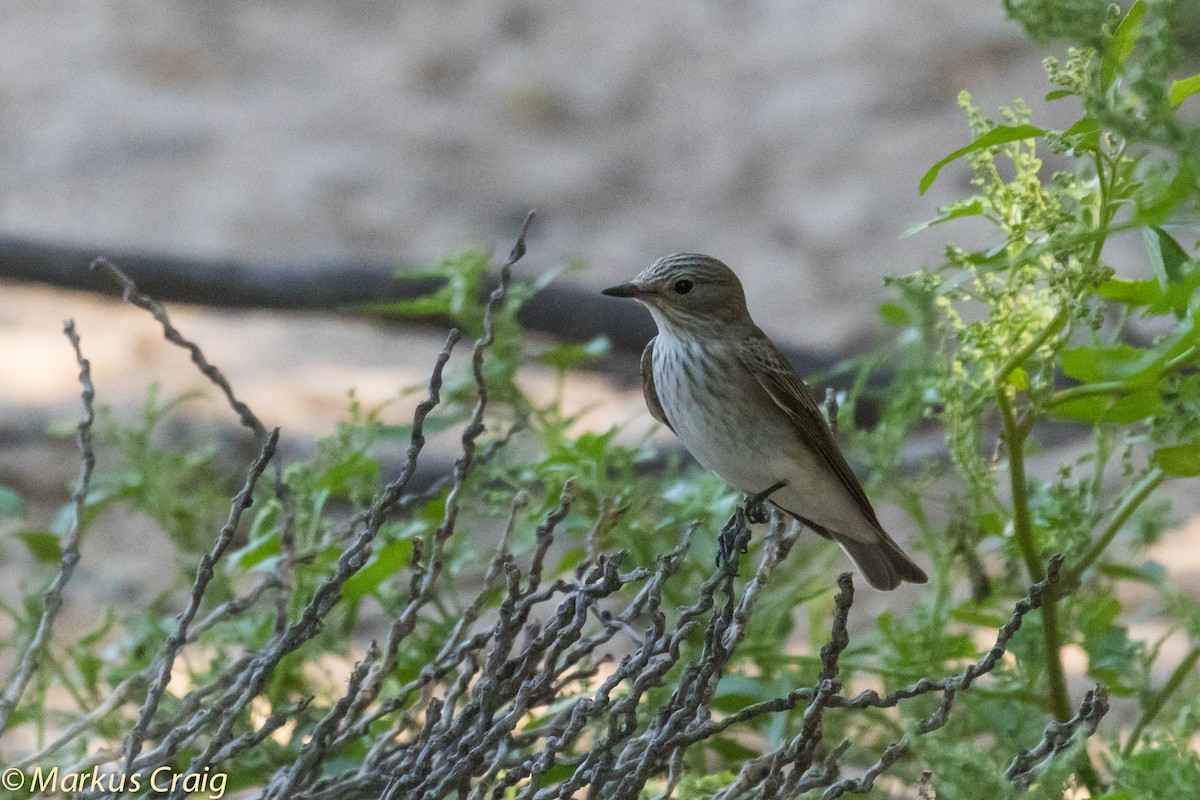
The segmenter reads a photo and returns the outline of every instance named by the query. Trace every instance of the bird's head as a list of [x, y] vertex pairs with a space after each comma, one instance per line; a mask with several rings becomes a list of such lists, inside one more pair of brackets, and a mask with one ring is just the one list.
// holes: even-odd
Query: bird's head
[[732, 270], [719, 260], [704, 254], [679, 253], [660, 258], [641, 272], [631, 281], [605, 289], [602, 293], [609, 296], [634, 298], [648, 307], [660, 328], [683, 333], [703, 332], [710, 329], [750, 323], [744, 292], [741, 283]]

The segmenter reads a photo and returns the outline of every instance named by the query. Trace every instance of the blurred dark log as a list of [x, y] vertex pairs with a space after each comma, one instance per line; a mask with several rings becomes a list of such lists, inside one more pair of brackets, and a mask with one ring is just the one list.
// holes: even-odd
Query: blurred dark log
[[[163, 302], [188, 303], [212, 307], [353, 313], [363, 304], [410, 299], [432, 293], [443, 283], [437, 279], [396, 280], [396, 264], [343, 261], [314, 262], [307, 264], [256, 264], [230, 259], [200, 258], [43, 241], [0, 235], [0, 280], [34, 282], [57, 287], [118, 296], [119, 288], [114, 282], [88, 271], [88, 265], [100, 255], [109, 259], [131, 276], [143, 292]], [[581, 342], [602, 335], [609, 339], [623, 375], [629, 357], [636, 358], [656, 330], [650, 316], [636, 304], [614, 300], [585, 287], [565, 283], [548, 285], [524, 306], [518, 317], [526, 329], [567, 341]], [[841, 359], [834, 355], [783, 347], [793, 364], [805, 375], [826, 371]], [[448, 320], [429, 318], [418, 322], [445, 329]], [[493, 278], [486, 291], [495, 288]]]

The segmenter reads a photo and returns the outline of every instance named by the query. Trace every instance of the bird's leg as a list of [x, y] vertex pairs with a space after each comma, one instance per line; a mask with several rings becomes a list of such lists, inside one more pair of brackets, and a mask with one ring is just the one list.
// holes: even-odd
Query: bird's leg
[[766, 508], [766, 500], [774, 493], [787, 485], [787, 480], [777, 482], [764, 491], [752, 495], [748, 495], [744, 501], [745, 513], [747, 521], [754, 524], [761, 524], [769, 521], [769, 515]]
[[716, 561], [718, 567], [735, 561], [737, 556], [746, 551], [747, 546], [745, 540], [738, 548], [738, 541], [747, 523], [766, 523], [769, 518], [765, 504], [770, 495], [787, 485], [787, 481], [779, 481], [764, 491], [747, 496], [744, 502], [740, 504], [731, 517], [723, 527], [718, 540], [718, 551]]

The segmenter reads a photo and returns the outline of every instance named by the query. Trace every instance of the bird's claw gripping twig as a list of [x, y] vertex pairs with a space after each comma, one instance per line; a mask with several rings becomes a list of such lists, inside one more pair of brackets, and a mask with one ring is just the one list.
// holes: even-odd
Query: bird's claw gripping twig
[[718, 539], [718, 551], [716, 561], [718, 567], [733, 562], [742, 554], [746, 552], [748, 537], [738, 546], [740, 535], [746, 524], [765, 524], [769, 519], [766, 502], [770, 495], [787, 485], [787, 481], [778, 481], [764, 491], [746, 497], [723, 527]]
[[766, 507], [766, 501], [772, 494], [786, 486], [788, 481], [778, 481], [764, 491], [746, 497], [744, 504], [745, 514], [747, 522], [754, 524], [762, 524], [769, 521], [769, 513]]

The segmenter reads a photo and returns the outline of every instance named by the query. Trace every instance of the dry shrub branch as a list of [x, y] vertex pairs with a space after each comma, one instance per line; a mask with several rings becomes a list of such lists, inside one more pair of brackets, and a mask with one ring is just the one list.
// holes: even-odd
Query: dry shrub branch
[[[821, 650], [819, 681], [727, 714], [714, 709], [714, 699], [773, 574], [787, 558], [800, 531], [776, 519], [746, 581], [738, 580], [738, 559], [715, 568], [684, 607], [670, 607], [663, 590], [678, 576], [698, 529], [693, 525], [650, 566], [627, 566], [627, 552], [603, 553], [602, 533], [619, 522], [619, 511], [603, 513], [573, 574], [554, 577], [547, 557], [577, 498], [572, 478], [535, 530], [533, 552], [517, 557], [512, 548], [530, 498], [522, 491], [512, 497], [506, 528], [478, 591], [438, 650], [413, 678], [396, 679], [397, 659], [441, 592], [456, 592], [445, 566], [447, 545], [460, 536], [460, 499], [473, 468], [493, 453], [478, 448], [490, 395], [483, 364], [493, 341], [493, 320], [508, 297], [511, 267], [523, 256], [527, 220], [488, 300], [481, 337], [473, 345], [471, 363], [476, 399], [453, 470], [438, 487], [449, 486], [441, 522], [429, 536], [415, 541], [405, 576], [407, 589], [382, 642], [371, 641], [336, 700], [320, 705], [313, 696], [297, 696], [257, 721], [249, 712], [284, 659], [300, 652], [322, 630], [349, 580], [366, 565], [385, 520], [420, 503], [406, 492], [425, 443], [425, 418], [441, 401], [444, 369], [461, 335], [452, 330], [430, 373], [427, 395], [415, 408], [406, 461], [366, 511], [347, 521], [340, 556], [309, 598], [297, 598], [289, 572], [298, 556], [287, 543], [277, 571], [241, 596], [218, 604], [208, 598], [215, 570], [243, 526], [243, 514], [263, 495], [258, 483], [276, 455], [279, 430], [265, 427], [198, 347], [172, 327], [165, 310], [110, 262], [96, 264], [120, 282], [126, 299], [154, 314], [169, 341], [185, 348], [261, 444], [207, 553], [199, 559], [192, 587], [167, 639], [148, 666], [123, 681], [92, 711], [73, 720], [51, 743], [20, 761], [23, 766], [47, 760], [75, 739], [96, 736], [98, 723], [125, 709], [128, 727], [122, 748], [95, 749], [72, 770], [99, 765], [142, 785], [160, 767], [195, 774], [218, 771], [250, 759], [278, 734], [295, 725], [287, 760], [262, 771], [258, 797], [318, 800], [516, 797], [525, 800], [580, 797], [633, 800], [653, 789], [661, 799], [673, 796], [688, 768], [688, 749], [767, 715], [803, 709], [800, 730], [769, 751], [748, 759], [717, 799], [790, 798], [822, 788], [827, 799], [866, 791], [910, 750], [911, 740], [945, 726], [957, 696], [996, 667], [1021, 625], [1057, 582], [1062, 561], [1055, 557], [983, 655], [956, 674], [924, 678], [896, 692], [847, 694], [839, 676], [855, 589], [850, 574], [840, 576], [829, 641]], [[825, 740], [826, 715], [867, 713], [923, 696], [938, 697], [937, 707], [850, 778], [838, 774], [851, 742]], [[209, 681], [175, 697], [167, 689], [179, 659], [205, 630], [266, 614], [276, 619], [263, 644], [245, 648]], [[1041, 742], [1015, 756], [1007, 777], [1016, 787], [1027, 787], [1051, 758], [1090, 735], [1107, 709], [1105, 690], [1097, 686], [1067, 723], [1051, 723]], [[64, 550], [61, 569], [45, 596], [42, 624], [20, 660], [0, 707], [1, 731], [37, 668], [79, 553], [75, 535]], [[79, 427], [82, 467], [75, 498], [80, 516], [94, 460], [90, 437], [94, 389], [72, 325], [66, 326], [81, 366], [85, 416]], [[740, 508], [731, 528], [736, 553], [750, 540], [750, 530]], [[276, 480], [286, 532], [296, 515]], [[111, 790], [93, 796], [129, 796]], [[488, 615], [489, 597], [500, 604]]]

